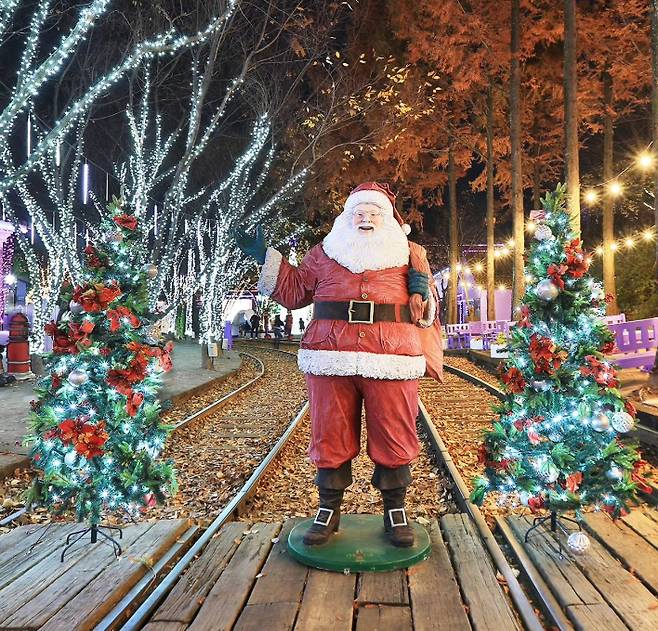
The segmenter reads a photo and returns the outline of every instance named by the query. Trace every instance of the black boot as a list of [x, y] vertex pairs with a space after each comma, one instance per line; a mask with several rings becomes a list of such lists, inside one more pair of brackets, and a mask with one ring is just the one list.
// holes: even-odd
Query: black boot
[[397, 547], [410, 547], [414, 545], [414, 532], [412, 527], [408, 522], [404, 506], [406, 487], [402, 487], [394, 489], [381, 489], [384, 507], [384, 524], [387, 535], [391, 543]]
[[320, 545], [326, 543], [334, 532], [338, 531], [340, 519], [340, 507], [344, 491], [341, 489], [331, 489], [319, 487], [320, 503], [320, 507], [312, 524], [304, 534], [303, 541], [304, 545]]

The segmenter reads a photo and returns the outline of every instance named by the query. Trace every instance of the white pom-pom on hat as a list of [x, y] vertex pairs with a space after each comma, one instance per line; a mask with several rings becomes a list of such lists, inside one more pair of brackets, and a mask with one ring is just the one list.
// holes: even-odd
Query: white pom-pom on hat
[[409, 224], [405, 223], [403, 223], [402, 225], [401, 223], [401, 228], [404, 234], [408, 236], [411, 232], [411, 227]]

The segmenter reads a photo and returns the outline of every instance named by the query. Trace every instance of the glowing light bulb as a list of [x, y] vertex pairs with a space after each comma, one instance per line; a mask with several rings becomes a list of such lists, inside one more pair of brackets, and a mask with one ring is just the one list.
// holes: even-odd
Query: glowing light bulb
[[643, 151], [638, 155], [637, 160], [637, 166], [641, 169], [646, 171], [654, 167], [654, 157], [651, 153], [647, 151]]
[[615, 197], [617, 197], [621, 195], [623, 191], [623, 187], [622, 187], [621, 183], [615, 180], [616, 181], [611, 181], [608, 185], [607, 189], [609, 194]]
[[584, 199], [586, 203], [591, 205], [595, 204], [598, 200], [598, 193], [593, 189], [588, 189], [584, 194]]

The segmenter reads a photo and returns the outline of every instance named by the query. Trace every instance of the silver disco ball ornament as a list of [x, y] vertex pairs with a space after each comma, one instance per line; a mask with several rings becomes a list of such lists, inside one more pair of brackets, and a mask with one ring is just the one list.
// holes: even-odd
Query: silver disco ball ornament
[[553, 432], [549, 433], [548, 436], [549, 440], [554, 443], [558, 443], [562, 441], [563, 437], [561, 433], [553, 431]]
[[609, 469], [605, 473], [607, 479], [611, 481], [616, 482], [620, 481], [623, 477], [623, 470], [619, 466], [615, 465], [611, 465]]
[[75, 301], [71, 300], [69, 304], [69, 308], [72, 314], [77, 315], [79, 315], [83, 310], [83, 308], [81, 304]]
[[543, 392], [547, 391], [551, 389], [551, 382], [547, 380], [534, 380], [530, 383], [534, 391]]
[[84, 384], [88, 381], [89, 377], [86, 371], [75, 369], [70, 372], [67, 379], [71, 385], [76, 386], [80, 386]]
[[76, 464], [77, 458], [77, 453], [74, 451], [70, 451], [66, 453], [64, 457], [64, 461], [67, 466], [71, 467]]
[[142, 266], [142, 270], [146, 275], [150, 279], [155, 279], [158, 273], [158, 269], [156, 265], [149, 263]]
[[632, 430], [635, 426], [635, 422], [632, 416], [626, 412], [622, 411], [620, 412], [616, 412], [611, 415], [611, 423], [614, 430], [620, 433], [626, 433]]
[[536, 291], [537, 296], [542, 300], [548, 302], [554, 300], [558, 296], [559, 292], [559, 288], [549, 279], [543, 279], [537, 284]]
[[594, 430], [598, 432], [603, 432], [608, 430], [610, 426], [610, 422], [609, 418], [606, 414], [602, 413], [592, 419], [591, 425]]
[[519, 501], [522, 505], [527, 507], [528, 506], [528, 502], [531, 496], [527, 491], [520, 491], [518, 495], [519, 497]]
[[540, 241], [548, 240], [553, 238], [553, 234], [549, 226], [545, 224], [540, 224], [535, 231], [534, 238]]
[[605, 293], [604, 289], [600, 286], [597, 285], [592, 288], [592, 294], [591, 292], [592, 298], [593, 300], [600, 301], [604, 299], [605, 297]]
[[590, 541], [588, 537], [582, 531], [577, 531], [570, 534], [567, 540], [567, 545], [570, 551], [577, 555], [581, 555], [587, 552], [590, 547]]

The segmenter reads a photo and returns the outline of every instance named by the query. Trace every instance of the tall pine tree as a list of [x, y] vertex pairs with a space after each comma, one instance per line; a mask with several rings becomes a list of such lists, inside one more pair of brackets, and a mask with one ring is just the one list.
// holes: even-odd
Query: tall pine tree
[[144, 253], [139, 250], [140, 234], [139, 220], [115, 198], [100, 229], [104, 239], [102, 243], [85, 247], [85, 283], [69, 290], [70, 308], [58, 321], [46, 326], [47, 333], [53, 337], [53, 351], [45, 359], [47, 375], [39, 383], [31, 417], [31, 431], [27, 438], [34, 467], [37, 471], [29, 499], [37, 504], [48, 506], [55, 514], [74, 509], [77, 519], [97, 526], [106, 512], [120, 512], [134, 518], [148, 506], [164, 501], [166, 494], [175, 492], [175, 478], [171, 463], [157, 459], [171, 430], [160, 421], [160, 408], [157, 396], [163, 371], [171, 369], [170, 348], [148, 337], [147, 278], [153, 275], [155, 266], [138, 267]]
[[638, 471], [643, 464], [634, 445], [622, 443], [619, 436], [634, 427], [635, 408], [621, 396], [617, 373], [607, 356], [614, 351], [614, 336], [601, 319], [605, 312], [605, 296], [600, 283], [587, 275], [590, 260], [571, 230], [565, 204], [565, 187], [561, 186], [542, 200], [543, 211], [533, 213], [537, 224], [525, 272], [534, 280], [528, 284], [518, 323], [511, 329], [509, 339], [510, 358], [502, 367], [500, 376], [508, 395], [495, 410], [498, 416], [490, 431], [486, 432], [479, 458], [486, 468], [484, 476], [476, 479], [471, 499], [479, 505], [488, 492], [499, 491], [502, 500], [517, 493], [521, 503], [536, 511], [543, 508], [557, 512], [592, 505], [616, 517], [626, 513], [643, 481]]

